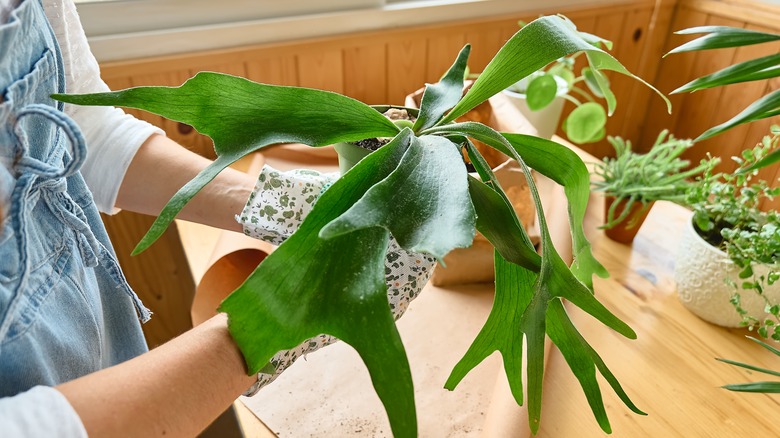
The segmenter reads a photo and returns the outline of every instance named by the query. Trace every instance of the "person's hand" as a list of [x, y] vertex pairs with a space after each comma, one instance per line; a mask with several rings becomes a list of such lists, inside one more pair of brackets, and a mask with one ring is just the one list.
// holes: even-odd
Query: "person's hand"
[[[310, 211], [321, 193], [329, 187], [338, 177], [337, 173], [325, 174], [310, 170], [295, 170], [283, 172], [266, 165], [261, 171], [256, 184], [243, 211], [237, 218], [246, 235], [279, 245], [288, 237], [293, 234]], [[409, 252], [399, 247], [396, 241], [391, 237], [385, 261], [385, 271], [389, 305], [396, 320], [401, 317], [410, 303], [420, 292], [429, 279], [435, 264], [434, 258], [428, 255]], [[244, 395], [253, 395], [261, 388], [274, 380], [298, 358], [336, 341], [333, 336], [321, 335], [303, 342], [295, 348], [277, 353], [270, 362], [276, 370], [272, 374], [260, 373], [257, 381]]]

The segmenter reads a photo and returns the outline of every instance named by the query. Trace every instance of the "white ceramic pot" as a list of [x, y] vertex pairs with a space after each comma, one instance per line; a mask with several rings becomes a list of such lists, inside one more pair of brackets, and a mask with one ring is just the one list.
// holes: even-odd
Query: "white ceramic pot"
[[[686, 308], [704, 320], [724, 327], [738, 327], [742, 319], [729, 299], [736, 290], [725, 282], [726, 277], [738, 282], [738, 270], [724, 252], [712, 246], [697, 234], [690, 219], [684, 228], [675, 264], [675, 277], [679, 299]], [[765, 300], [753, 291], [740, 289], [741, 306], [752, 316], [759, 318], [764, 315]], [[772, 303], [780, 302], [780, 282], [766, 288], [765, 294]], [[755, 274], [766, 274], [769, 269], [763, 265], [753, 266]]]
[[528, 107], [525, 94], [504, 89], [503, 93], [533, 126], [537, 129], [539, 137], [550, 139], [554, 135], [558, 128], [565, 100], [562, 96], [568, 94], [568, 84], [565, 79], [557, 76], [553, 76], [556, 81], [558, 87], [555, 99], [547, 106], [538, 111], [533, 111]]

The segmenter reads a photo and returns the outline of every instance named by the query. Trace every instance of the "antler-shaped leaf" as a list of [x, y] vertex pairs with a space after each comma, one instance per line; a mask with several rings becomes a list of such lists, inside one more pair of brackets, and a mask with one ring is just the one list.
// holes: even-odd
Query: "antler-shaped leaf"
[[477, 214], [477, 228], [494, 246], [499, 253], [506, 259], [535, 272], [541, 268], [541, 258], [535, 251], [524, 228], [517, 222], [512, 208], [499, 193], [474, 177], [469, 177], [469, 193]]
[[[602, 305], [584, 284], [575, 277], [555, 250], [549, 232], [539, 196], [529, 169], [520, 154], [520, 148], [502, 135], [483, 125], [471, 121], [434, 128], [426, 132], [457, 134], [477, 139], [513, 157], [523, 168], [536, 208], [542, 242], [542, 262], [538, 275], [528, 291], [530, 275], [524, 272], [525, 268], [506, 262], [500, 255], [496, 255], [496, 300], [488, 321], [475, 342], [454, 370], [445, 387], [451, 389], [475, 366], [494, 350], [502, 351], [511, 389], [518, 402], [522, 404], [522, 385], [519, 374], [511, 374], [510, 369], [514, 370], [522, 360], [522, 339], [517, 330], [524, 334], [528, 342], [528, 385], [529, 421], [533, 432], [537, 431], [541, 415], [542, 380], [544, 372], [544, 341], [547, 319], [554, 310], [550, 304], [565, 298], [596, 318], [607, 326], [629, 338], [636, 338], [634, 331]], [[567, 195], [570, 203], [570, 218], [581, 228], [589, 193], [581, 193], [583, 185], [587, 188], [588, 172], [583, 174], [578, 166], [585, 166], [576, 155], [568, 155], [561, 150], [564, 159], [538, 163], [553, 179], [568, 185]], [[546, 145], [555, 151], [560, 145], [531, 142], [533, 146], [523, 152], [537, 158]], [[602, 403], [592, 409], [602, 427], [610, 428]], [[482, 175], [490, 175], [490, 170], [482, 160], [471, 160]], [[577, 356], [576, 344], [562, 342], [559, 348], [570, 349], [564, 355]], [[600, 391], [595, 393], [586, 380], [582, 387], [593, 400], [600, 400]], [[604, 268], [591, 256], [588, 243], [586, 252], [595, 264], [588, 269]], [[508, 304], [525, 303], [524, 307], [503, 308]], [[520, 346], [510, 347], [507, 342], [519, 342]], [[520, 324], [510, 326], [506, 324], [513, 321]], [[523, 137], [513, 139], [522, 144]], [[512, 279], [505, 282], [499, 279]], [[583, 269], [580, 275], [587, 273]]]
[[330, 334], [353, 346], [368, 367], [375, 388], [386, 409], [394, 435], [410, 437], [416, 436], [416, 420], [411, 375], [407, 359], [388, 304], [384, 279], [384, 260], [390, 233], [379, 227], [360, 230], [326, 240], [318, 237], [321, 229], [360, 199], [369, 188], [381, 181], [393, 172], [408, 148], [412, 138], [411, 131], [406, 129], [389, 144], [367, 157], [325, 191], [299, 229], [275, 251], [271, 253], [246, 281], [222, 303], [219, 310], [228, 313], [230, 331], [244, 355], [250, 372], [258, 372], [277, 351], [292, 348], [307, 339], [320, 334]]
[[641, 415], [646, 415], [629, 398], [618, 381], [597, 353], [584, 339], [570, 320], [560, 299], [555, 299], [550, 303], [547, 315], [547, 332], [562, 354], [583, 388], [589, 404], [601, 428], [607, 433], [611, 433], [611, 427], [604, 407], [600, 389], [597, 381], [595, 371], [598, 370], [623, 402], [634, 412]]
[[[644, 83], [662, 97], [671, 112], [671, 104], [665, 96], [646, 82], [632, 74], [610, 55], [586, 41], [573, 27], [560, 17], [546, 15], [522, 27], [499, 51], [487, 66], [463, 98], [442, 120], [441, 124], [451, 122], [502, 90], [559, 58], [583, 51], [587, 54], [592, 68], [596, 70], [602, 69], [611, 70], [627, 75]], [[610, 114], [614, 111], [615, 103], [614, 95], [610, 92], [605, 94]]]
[[455, 62], [438, 83], [426, 85], [421, 101], [419, 115], [414, 124], [414, 131], [418, 132], [433, 126], [443, 117], [445, 113], [456, 105], [463, 95], [464, 76], [470, 51], [470, 45], [466, 45], [460, 52]]
[[337, 142], [362, 140], [366, 138], [396, 135], [400, 131], [392, 122], [370, 107], [358, 101], [335, 93], [304, 88], [275, 86], [256, 83], [243, 78], [217, 73], [201, 72], [178, 87], [138, 87], [114, 92], [78, 95], [54, 95], [53, 97], [64, 102], [83, 105], [121, 106], [145, 110], [172, 120], [187, 123], [213, 140], [218, 159], [177, 192], [166, 205], [133, 253], [137, 254], [150, 246], [163, 232], [188, 201], [220, 172], [239, 158], [270, 144], [294, 142], [315, 146], [329, 145]]
[[570, 149], [553, 141], [527, 135], [503, 133], [504, 137], [529, 166], [562, 186], [568, 202], [569, 223], [572, 237], [573, 249], [573, 259], [572, 270], [578, 279], [592, 289], [592, 276], [596, 275], [605, 279], [609, 274], [593, 255], [590, 243], [585, 235], [583, 223], [590, 194], [589, 175], [587, 168], [580, 158]]
[[[446, 389], [453, 390], [470, 371], [496, 350], [501, 353], [511, 392], [518, 404], [523, 404], [522, 365], [524, 333], [521, 329], [523, 312], [527, 308], [534, 295], [533, 287], [537, 274], [518, 265], [508, 262], [496, 251], [494, 258], [496, 277], [496, 286], [493, 306], [486, 322], [462, 359], [456, 365], [445, 384]], [[529, 349], [529, 357], [539, 353], [535, 350]]]
[[412, 138], [410, 146], [397, 169], [383, 181], [375, 185], [356, 203], [347, 211], [322, 229], [320, 236], [327, 239], [357, 230], [380, 226], [389, 230], [403, 248], [410, 251], [429, 253], [440, 260], [453, 248], [470, 246], [475, 233], [475, 213], [468, 195], [467, 173], [457, 146], [445, 138], [432, 136]]
[[[573, 242], [574, 262], [572, 269], [580, 281], [592, 288], [592, 275], [607, 277], [608, 273], [592, 254], [591, 246], [584, 233], [583, 222], [589, 196], [589, 174], [584, 164], [574, 152], [564, 146], [552, 141], [522, 134], [499, 134], [487, 126], [474, 122], [464, 122], [432, 128], [426, 132], [432, 133], [459, 133], [470, 136], [495, 148], [508, 156], [519, 157], [521, 161], [525, 159], [527, 164], [562, 186], [569, 202], [568, 206], [569, 220]], [[533, 184], [533, 180], [529, 180], [529, 185]]]

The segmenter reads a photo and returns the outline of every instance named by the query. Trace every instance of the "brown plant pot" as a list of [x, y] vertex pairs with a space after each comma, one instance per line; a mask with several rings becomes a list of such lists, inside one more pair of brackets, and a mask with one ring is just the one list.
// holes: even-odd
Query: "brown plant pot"
[[[631, 244], [648, 214], [653, 204], [653, 201], [645, 208], [641, 202], [636, 202], [632, 204], [631, 209], [627, 217], [622, 221], [609, 229], [605, 229], [605, 234], [611, 239], [618, 242], [626, 244]], [[612, 204], [616, 201], [616, 197], [606, 195], [604, 205], [605, 207], [604, 212], [605, 222]], [[615, 216], [619, 217], [622, 213], [625, 207], [626, 199], [620, 199], [615, 211]]]

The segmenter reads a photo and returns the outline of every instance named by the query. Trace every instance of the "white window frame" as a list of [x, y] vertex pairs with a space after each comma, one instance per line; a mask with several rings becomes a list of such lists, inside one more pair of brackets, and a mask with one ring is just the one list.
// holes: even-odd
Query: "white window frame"
[[[539, 11], [539, 0], [217, 0], [120, 0], [116, 1], [78, 3], [77, 7], [94, 54], [100, 62], [114, 61], [201, 51], [358, 32], [429, 24]], [[257, 5], [267, 2], [279, 4], [290, 3], [328, 4], [338, 9], [324, 12], [320, 9], [289, 9], [286, 13], [278, 9], [264, 11], [268, 17], [258, 16]], [[545, 11], [553, 12], [566, 7], [609, 3], [614, 0], [546, 0], [543, 6]]]
[[82, 0], [76, 2], [87, 36], [98, 36], [166, 30], [233, 23], [246, 21], [301, 16], [333, 12], [356, 10], [381, 7], [386, 0], [216, 0], [128, 0], [96, 1]]

